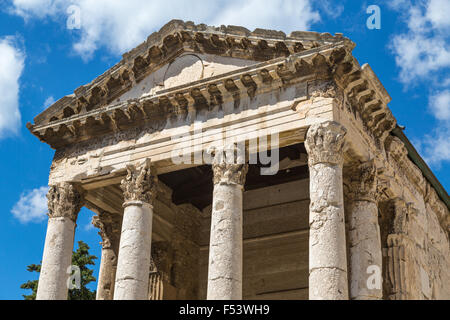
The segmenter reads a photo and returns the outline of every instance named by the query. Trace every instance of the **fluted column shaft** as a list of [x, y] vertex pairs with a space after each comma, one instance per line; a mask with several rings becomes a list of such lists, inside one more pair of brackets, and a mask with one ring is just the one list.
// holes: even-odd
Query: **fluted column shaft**
[[243, 209], [243, 191], [248, 165], [244, 163], [244, 159], [239, 156], [231, 158], [225, 158], [226, 150], [220, 149], [215, 152], [213, 164], [214, 183], [211, 224], [207, 296], [207, 300], [242, 300], [242, 247], [243, 235], [242, 231]]
[[82, 198], [80, 194], [72, 184], [66, 183], [62, 183], [54, 186], [51, 186], [47, 195], [48, 203], [48, 224], [41, 269], [36, 299], [39, 300], [66, 300], [68, 293], [68, 279], [69, 275], [68, 270], [71, 265], [75, 229], [77, 216], [82, 205]]
[[151, 252], [151, 242], [152, 228], [153, 208], [152, 204], [156, 193], [156, 176], [151, 172], [149, 159], [142, 167], [138, 169], [133, 166], [128, 166], [127, 171], [127, 177], [122, 181], [121, 186], [124, 193], [124, 211], [116, 276], [114, 296], [114, 300], [146, 300], [148, 297], [149, 275]]
[[310, 179], [310, 210], [309, 221], [310, 227], [309, 250], [309, 299], [313, 300], [324, 299], [329, 300], [348, 299], [347, 267], [343, 194], [342, 172], [343, 162], [343, 152], [346, 129], [336, 122], [328, 122], [312, 125], [308, 131], [305, 146], [309, 156], [308, 160]]
[[382, 281], [381, 276], [382, 258], [380, 228], [378, 222], [378, 211], [376, 199], [376, 188], [377, 184], [376, 173], [376, 169], [372, 160], [361, 164], [351, 164], [345, 175], [346, 195], [346, 209], [348, 221], [349, 265], [349, 269], [350, 299], [369, 299], [371, 300], [382, 299]]

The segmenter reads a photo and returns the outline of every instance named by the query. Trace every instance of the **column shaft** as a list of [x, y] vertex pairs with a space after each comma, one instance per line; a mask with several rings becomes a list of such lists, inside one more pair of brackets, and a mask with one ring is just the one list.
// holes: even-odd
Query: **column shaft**
[[339, 299], [348, 299], [347, 267], [344, 212], [343, 199], [342, 169], [343, 159], [342, 154], [346, 130], [336, 122], [326, 122], [309, 127], [305, 144], [309, 156], [310, 190], [310, 215], [309, 219], [310, 225], [309, 254], [309, 299], [315, 300], [320, 299], [334, 300]]
[[113, 214], [102, 210], [98, 215], [93, 217], [92, 222], [95, 227], [99, 228], [99, 234], [102, 239], [102, 253], [97, 288], [96, 300], [112, 300], [114, 295], [115, 279], [116, 274], [119, 244], [122, 217], [118, 214]]
[[349, 274], [350, 282], [350, 299], [369, 299], [371, 300], [382, 299], [382, 281], [381, 277], [382, 259], [380, 232], [378, 222], [378, 210], [376, 204], [372, 202], [362, 201], [356, 201], [350, 205], [349, 238], [350, 272]]
[[233, 185], [219, 184], [214, 186], [212, 210], [210, 242], [209, 263], [207, 297], [208, 300], [223, 300], [242, 299], [242, 217], [243, 195], [242, 186], [238, 185]]
[[47, 232], [39, 281], [36, 300], [66, 300], [68, 293], [67, 279], [69, 275], [67, 271], [71, 264], [75, 228], [75, 224], [70, 218], [58, 217], [48, 219]]
[[114, 294], [114, 300], [148, 300], [149, 274], [150, 269], [152, 228], [153, 208], [152, 204], [156, 193], [156, 186], [157, 180], [156, 176], [152, 174], [150, 161], [148, 158], [140, 168], [130, 165], [127, 168], [127, 177], [121, 181], [121, 187], [124, 193], [124, 211], [120, 241]]
[[380, 228], [378, 222], [378, 210], [376, 202], [376, 169], [372, 160], [361, 164], [351, 164], [346, 173], [346, 208], [348, 221], [349, 265], [349, 269], [350, 299], [382, 299], [382, 278], [381, 274], [382, 264], [382, 258]]
[[238, 300], [242, 299], [242, 282], [243, 234], [242, 230], [243, 216], [243, 187], [245, 183], [245, 178], [248, 168], [242, 150], [238, 150], [234, 144], [225, 148], [214, 149], [213, 171], [214, 175], [213, 180], [214, 184], [211, 223], [209, 258], [207, 297], [208, 300]]
[[97, 287], [96, 300], [112, 300], [114, 294], [115, 278], [116, 274], [117, 258], [116, 254], [113, 249], [109, 247], [110, 248], [102, 248], [101, 262], [100, 267]]
[[148, 296], [149, 273], [151, 250], [151, 241], [153, 209], [148, 203], [130, 202], [125, 208], [124, 213], [119, 250], [118, 263], [116, 275], [114, 298], [116, 300], [146, 300]]
[[49, 216], [43, 257], [36, 298], [38, 300], [66, 300], [68, 293], [68, 285], [67, 281], [69, 276], [68, 269], [71, 265], [75, 229], [77, 216], [82, 204], [82, 198], [74, 186], [68, 183], [62, 183], [55, 186], [51, 186], [47, 195], [48, 203], [48, 216]]

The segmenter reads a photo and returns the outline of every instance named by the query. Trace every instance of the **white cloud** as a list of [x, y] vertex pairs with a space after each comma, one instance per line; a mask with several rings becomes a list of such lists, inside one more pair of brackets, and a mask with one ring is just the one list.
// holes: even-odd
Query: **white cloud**
[[393, 8], [391, 9], [396, 9], [396, 10], [404, 7], [405, 5], [410, 4], [410, 1], [408, 0], [392, 0], [387, 2], [388, 7]]
[[441, 29], [445, 29], [450, 27], [450, 0], [431, 0], [428, 5], [426, 15], [427, 19], [431, 22], [434, 28]]
[[74, 50], [85, 59], [89, 59], [99, 47], [105, 47], [115, 54], [122, 53], [134, 47], [144, 40], [150, 34], [172, 19], [180, 19], [215, 25], [228, 24], [242, 25], [251, 29], [258, 27], [263, 28], [281, 29], [287, 32], [295, 30], [307, 30], [312, 23], [320, 19], [318, 12], [314, 11], [310, 0], [273, 0], [269, 1], [253, 0], [243, 2], [239, 0], [219, 1], [207, 1], [193, 0], [189, 1], [175, 0], [156, 1], [140, 0], [95, 0], [14, 0], [9, 12], [23, 17], [27, 19], [33, 18], [42, 19], [49, 17], [60, 21], [67, 19], [66, 10], [72, 3], [80, 8], [81, 18], [81, 27], [79, 31], [79, 38], [73, 45]]
[[23, 223], [33, 222], [37, 223], [43, 221], [46, 217], [46, 213], [48, 212], [46, 195], [48, 191], [48, 187], [44, 186], [39, 188], [38, 188], [22, 194], [18, 202], [14, 206], [11, 211], [14, 217]]
[[450, 47], [446, 40], [440, 37], [435, 37], [429, 38], [420, 34], [406, 34], [396, 36], [393, 40], [393, 46], [396, 56], [396, 64], [401, 68], [400, 77], [401, 81], [408, 84], [420, 78], [428, 77], [434, 73], [435, 71], [450, 67]]
[[53, 96], [49, 96], [44, 102], [43, 109], [46, 109], [47, 108], [54, 103], [55, 103], [55, 100]]
[[446, 126], [438, 128], [431, 134], [426, 136], [420, 141], [419, 148], [420, 152], [424, 155], [424, 159], [429, 165], [433, 167], [440, 168], [441, 164], [446, 161], [450, 161], [450, 128]]
[[436, 119], [436, 129], [422, 138], [417, 144], [426, 161], [432, 166], [439, 167], [443, 161], [450, 161], [450, 80], [448, 76], [450, 68], [450, 0], [419, 0], [415, 1], [407, 0], [396, 0], [389, 6], [404, 15], [407, 31], [394, 37], [391, 44], [391, 48], [395, 56], [397, 66], [400, 68], [400, 80], [411, 88], [418, 83], [426, 84], [432, 93], [429, 97], [428, 109]]
[[411, 5], [410, 1], [399, 1], [395, 8], [402, 11], [407, 10], [406, 21], [408, 28], [408, 32], [394, 36], [390, 47], [395, 55], [397, 65], [401, 68], [400, 77], [402, 82], [409, 84], [418, 79], [428, 78], [433, 75], [435, 71], [450, 68], [450, 45], [448, 29], [450, 26], [450, 0], [429, 0], [424, 2], [419, 2], [415, 5]]
[[9, 8], [9, 12], [20, 16], [26, 19], [30, 19], [33, 15], [39, 18], [44, 18], [47, 16], [54, 15], [58, 11], [65, 1], [55, 0], [12, 0], [13, 6]]
[[15, 37], [5, 37], [0, 39], [0, 138], [2, 138], [8, 134], [16, 134], [20, 128], [21, 116], [19, 109], [19, 79], [23, 71], [25, 56], [22, 50], [18, 48]]
[[95, 230], [95, 228], [93, 224], [92, 223], [89, 223], [85, 224], [83, 228], [85, 230], [83, 231], [89, 232]]
[[450, 121], [450, 90], [447, 90], [440, 92], [431, 96], [430, 99], [429, 106], [433, 114], [438, 120], [449, 121]]

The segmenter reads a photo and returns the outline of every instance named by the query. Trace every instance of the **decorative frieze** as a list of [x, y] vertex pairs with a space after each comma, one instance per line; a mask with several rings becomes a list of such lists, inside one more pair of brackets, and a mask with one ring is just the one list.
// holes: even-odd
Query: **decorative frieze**
[[64, 217], [69, 218], [73, 221], [76, 222], [78, 214], [80, 210], [83, 205], [83, 196], [72, 183], [61, 183], [57, 185], [50, 186], [49, 190], [47, 194], [48, 204], [48, 216], [51, 218], [60, 217]]
[[148, 158], [144, 163], [144, 164], [139, 167], [131, 164], [127, 166], [127, 174], [125, 178], [121, 181], [121, 188], [123, 192], [125, 203], [132, 201], [141, 201], [146, 203], [151, 204], [156, 196], [157, 175], [153, 171], [155, 170], [151, 168], [151, 162]]

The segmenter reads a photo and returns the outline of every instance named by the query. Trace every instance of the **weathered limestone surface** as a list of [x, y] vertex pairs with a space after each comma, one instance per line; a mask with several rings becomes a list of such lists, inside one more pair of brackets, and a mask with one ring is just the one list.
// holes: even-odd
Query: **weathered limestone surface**
[[376, 202], [376, 187], [377, 183], [376, 174], [376, 170], [373, 160], [362, 164], [356, 163], [351, 163], [345, 175], [345, 194], [346, 200], [345, 205], [346, 217], [348, 226], [349, 278], [349, 294], [351, 299], [382, 299], [382, 257], [380, 231], [378, 220], [378, 210]]
[[151, 240], [152, 228], [153, 208], [152, 204], [155, 193], [155, 189], [156, 178], [151, 171], [150, 166], [150, 162], [146, 161], [144, 165], [138, 169], [129, 165], [127, 177], [122, 182], [121, 186], [124, 192], [124, 214], [123, 218], [115, 286], [114, 297], [115, 300], [144, 300], [148, 298], [149, 273], [151, 252]]
[[73, 185], [67, 183], [63, 183], [56, 186], [51, 186], [47, 195], [48, 201], [48, 224], [38, 288], [36, 300], [67, 300], [68, 288], [67, 283], [69, 274], [68, 269], [71, 265], [75, 226], [77, 216], [82, 204], [82, 197]]
[[311, 126], [308, 131], [305, 146], [309, 156], [308, 162], [310, 173], [310, 234], [309, 257], [309, 299], [348, 299], [347, 267], [343, 195], [342, 173], [344, 140], [346, 132], [342, 126], [335, 122], [327, 122]]
[[220, 150], [215, 153], [213, 165], [214, 181], [211, 227], [208, 278], [207, 300], [238, 300], [242, 299], [242, 240], [243, 188], [248, 165], [240, 163], [244, 159], [236, 158], [231, 159], [223, 157], [225, 150]]
[[449, 283], [450, 277], [447, 271], [450, 264], [450, 252], [448, 244], [448, 236], [441, 228], [435, 212], [431, 210], [431, 203], [427, 203], [426, 210], [422, 211], [415, 208], [413, 203], [407, 203], [401, 198], [395, 198], [382, 203], [381, 210], [382, 219], [381, 224], [382, 230], [383, 261], [384, 269], [383, 298], [393, 300], [416, 299], [450, 299]]

